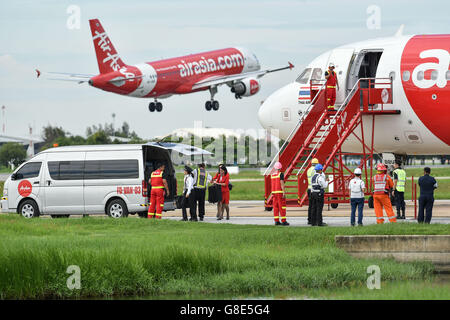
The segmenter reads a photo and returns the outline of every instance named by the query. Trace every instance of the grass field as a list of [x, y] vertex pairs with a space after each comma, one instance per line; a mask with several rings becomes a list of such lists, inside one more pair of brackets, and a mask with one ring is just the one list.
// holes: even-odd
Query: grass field
[[[334, 236], [338, 234], [449, 234], [450, 230], [446, 225], [395, 224], [360, 228], [340, 227], [314, 228], [279, 228], [271, 226], [223, 225], [203, 223], [187, 223], [167, 220], [88, 218], [72, 219], [24, 219], [17, 215], [0, 215], [0, 298], [58, 298], [128, 296], [199, 295], [206, 298], [219, 294], [230, 296], [264, 296], [277, 292], [287, 292], [291, 295], [304, 294], [322, 297], [370, 298], [372, 293], [365, 286], [368, 275], [366, 271], [369, 265], [378, 265], [381, 270], [382, 285], [392, 289], [392, 293], [382, 298], [450, 298], [450, 287], [446, 285], [433, 296], [432, 291], [426, 281], [431, 281], [433, 266], [427, 262], [399, 263], [389, 259], [354, 259], [334, 245]], [[81, 289], [72, 291], [67, 288], [66, 282], [69, 275], [66, 271], [69, 265], [78, 265], [81, 271]], [[424, 287], [424, 291], [411, 291], [411, 284]]]

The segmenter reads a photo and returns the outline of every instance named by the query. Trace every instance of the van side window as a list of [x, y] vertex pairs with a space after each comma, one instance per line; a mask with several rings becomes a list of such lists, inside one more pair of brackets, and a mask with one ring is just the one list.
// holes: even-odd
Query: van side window
[[86, 161], [85, 168], [85, 180], [100, 179], [124, 179], [139, 178], [138, 160], [90, 160]]
[[20, 179], [25, 179], [37, 177], [39, 176], [40, 170], [42, 163], [40, 162], [31, 162], [26, 164], [21, 168], [17, 171], [18, 176], [20, 176]]
[[49, 161], [48, 166], [50, 175], [53, 180], [82, 180], [83, 178], [84, 165], [84, 161]]

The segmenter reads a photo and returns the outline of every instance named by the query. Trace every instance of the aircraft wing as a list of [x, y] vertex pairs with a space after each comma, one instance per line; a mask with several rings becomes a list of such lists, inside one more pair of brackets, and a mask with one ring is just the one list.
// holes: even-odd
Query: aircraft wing
[[259, 78], [265, 75], [265, 74], [294, 68], [294, 65], [288, 62], [288, 66], [283, 67], [275, 69], [269, 69], [239, 74], [227, 76], [216, 76], [201, 80], [192, 86], [192, 90], [196, 90], [196, 89], [208, 87], [215, 86], [227, 83], [232, 84], [233, 82], [241, 80], [246, 78], [251, 77]]
[[96, 75], [90, 74], [69, 73], [57, 72], [41, 72], [40, 70], [36, 69], [37, 77], [38, 78], [42, 75], [44, 75], [46, 79], [51, 80], [70, 81], [74, 81], [80, 83], [88, 82], [90, 78], [94, 77]]

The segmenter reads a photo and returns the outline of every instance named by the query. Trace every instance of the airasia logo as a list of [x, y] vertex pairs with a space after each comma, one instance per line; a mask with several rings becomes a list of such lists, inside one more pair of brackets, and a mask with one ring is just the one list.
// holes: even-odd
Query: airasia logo
[[448, 119], [450, 119], [450, 90], [447, 85], [447, 78], [449, 74], [450, 60], [450, 36], [446, 35], [430, 35], [426, 36], [414, 36], [406, 44], [402, 54], [400, 67], [401, 73], [401, 80], [404, 91], [409, 103], [416, 114], [429, 131], [446, 144], [450, 146], [450, 131], [448, 128]]
[[258, 81], [252, 79], [251, 81], [250, 79], [250, 93], [251, 95], [256, 94], [259, 90], [260, 87]]
[[228, 55], [216, 57], [218, 59], [211, 58], [207, 59], [204, 57], [196, 61], [188, 62], [181, 60], [181, 64], [177, 64], [180, 71], [180, 77], [184, 77], [217, 71], [239, 67], [244, 67], [244, 60], [242, 55], [238, 53], [235, 54]]
[[27, 180], [24, 180], [19, 183], [18, 188], [19, 195], [20, 195], [23, 197], [28, 197], [32, 192], [32, 187], [31, 183]]
[[[420, 52], [419, 56], [421, 59], [432, 58], [438, 61], [437, 63], [433, 62], [428, 62], [417, 65], [414, 69], [412, 73], [412, 78], [413, 82], [417, 87], [422, 88], [430, 88], [436, 85], [437, 87], [442, 88], [446, 87], [447, 82], [446, 77], [446, 73], [449, 69], [450, 61], [450, 55], [447, 50], [439, 49], [433, 49]], [[427, 74], [425, 73], [430, 73], [429, 78], [430, 79], [426, 79]]]

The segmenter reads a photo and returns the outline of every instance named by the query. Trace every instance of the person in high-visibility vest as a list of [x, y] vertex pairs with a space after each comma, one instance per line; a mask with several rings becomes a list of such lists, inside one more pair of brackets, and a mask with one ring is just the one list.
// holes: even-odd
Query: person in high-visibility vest
[[393, 211], [389, 195], [390, 191], [393, 187], [393, 182], [391, 178], [386, 173], [387, 169], [385, 165], [381, 163], [379, 163], [376, 168], [378, 173], [374, 177], [374, 182], [373, 199], [376, 218], [377, 224], [381, 224], [384, 223], [383, 210], [383, 206], [387, 214], [389, 221], [393, 223], [397, 222], [396, 217]]
[[311, 167], [307, 170], [308, 188], [307, 192], [308, 198], [308, 222], [309, 226], [312, 222], [311, 214], [312, 212], [311, 207], [312, 209], [311, 202], [311, 182], [312, 176], [316, 173], [315, 170], [315, 165], [319, 164], [319, 162], [317, 158], [313, 158], [311, 162]]
[[158, 169], [152, 172], [149, 183], [151, 186], [151, 192], [150, 203], [148, 213], [148, 217], [149, 219], [153, 218], [160, 219], [162, 218], [162, 213], [164, 205], [164, 201], [165, 191], [167, 196], [170, 194], [167, 181], [163, 177], [163, 172], [165, 168], [165, 164], [158, 165]]
[[311, 199], [312, 215], [311, 226], [328, 226], [323, 221], [322, 213], [324, 204], [324, 196], [325, 190], [328, 186], [328, 180], [323, 171], [323, 167], [320, 163], [315, 166], [315, 173], [311, 179], [312, 190], [311, 191]]
[[327, 110], [330, 111], [335, 111], [336, 93], [336, 87], [339, 91], [339, 85], [337, 75], [335, 71], [334, 72], [335, 67], [334, 63], [330, 62], [328, 70], [325, 72], [326, 84], [326, 88]]
[[206, 188], [208, 184], [212, 179], [210, 175], [207, 172], [205, 168], [205, 163], [198, 164], [198, 169], [193, 171], [194, 183], [192, 205], [193, 203], [193, 210], [195, 214], [195, 218], [196, 220], [197, 202], [198, 204], [198, 212], [199, 212], [198, 216], [201, 222], [203, 221], [205, 213], [205, 206]]
[[[397, 219], [405, 219], [405, 205], [404, 196], [406, 180], [406, 174], [405, 170], [401, 168], [401, 162], [397, 160], [394, 164], [395, 171], [394, 169], [393, 173], [394, 183], [394, 188], [393, 195], [396, 201], [395, 201], [397, 212]], [[400, 216], [400, 210], [403, 213]]]
[[[273, 198], [273, 208], [275, 225], [280, 225], [287, 226], [290, 224], [286, 220], [286, 211], [284, 207], [286, 206], [285, 197], [284, 174], [280, 171], [283, 165], [279, 162], [276, 162], [274, 166], [274, 170], [271, 176], [271, 190]], [[281, 222], [279, 221], [281, 217]]]

